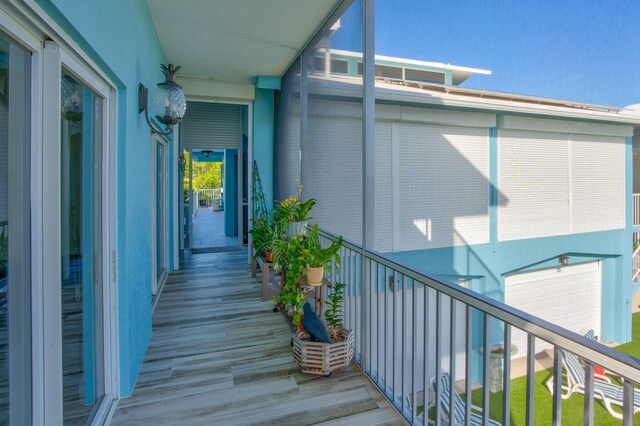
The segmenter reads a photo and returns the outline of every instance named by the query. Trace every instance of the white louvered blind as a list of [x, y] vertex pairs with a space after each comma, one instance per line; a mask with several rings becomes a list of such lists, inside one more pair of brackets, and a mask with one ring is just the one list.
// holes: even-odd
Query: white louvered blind
[[498, 240], [512, 240], [566, 234], [569, 230], [568, 165], [568, 144], [566, 134], [537, 132], [517, 130], [499, 130], [498, 135], [498, 188], [499, 192], [498, 223]]
[[620, 137], [581, 135], [570, 135], [572, 151], [571, 171], [572, 187], [572, 225], [571, 232], [576, 233], [597, 231], [624, 228], [625, 224], [625, 147], [624, 138]]
[[274, 178], [275, 200], [283, 200], [287, 197], [296, 193], [296, 184], [295, 180], [300, 178], [300, 128], [300, 91], [299, 60], [298, 60], [282, 78], [282, 90], [277, 99], [276, 116], [277, 127], [275, 136], [274, 157]]
[[500, 194], [498, 213], [498, 237], [500, 241], [581, 233], [623, 228], [625, 219], [624, 196], [625, 180], [624, 137], [615, 136], [557, 133], [526, 130], [502, 130], [498, 132], [499, 158], [498, 187]]
[[375, 232], [374, 249], [383, 253], [392, 251], [393, 237], [392, 231], [393, 215], [393, 186], [392, 165], [393, 161], [392, 142], [392, 128], [391, 123], [377, 123], [375, 137], [375, 210], [374, 214]]
[[485, 243], [489, 241], [488, 200], [488, 132], [487, 128], [461, 127], [405, 123], [397, 123], [397, 165], [394, 169], [394, 190], [397, 194], [394, 206], [394, 251], [423, 249]]
[[242, 112], [241, 105], [198, 102], [188, 102], [185, 115], [181, 123], [182, 141], [184, 149], [199, 149], [203, 148], [216, 149], [240, 149], [242, 141]]
[[309, 99], [308, 141], [302, 148], [302, 164], [301, 171], [304, 199], [313, 198], [317, 199], [317, 204], [312, 211], [312, 215], [322, 228], [356, 242], [360, 242], [362, 233], [362, 139], [361, 104], [344, 102], [334, 102]]

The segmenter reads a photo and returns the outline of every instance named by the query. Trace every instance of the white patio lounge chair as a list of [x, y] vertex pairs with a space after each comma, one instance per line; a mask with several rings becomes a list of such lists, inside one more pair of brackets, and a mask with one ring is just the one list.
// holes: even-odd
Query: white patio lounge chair
[[[583, 365], [575, 354], [562, 350], [563, 364], [564, 368], [563, 377], [564, 378], [562, 388], [563, 392], [562, 399], [567, 399], [574, 393], [585, 394], [585, 370]], [[605, 375], [594, 374], [594, 398], [602, 400], [608, 412], [616, 418], [621, 419], [623, 414], [613, 409], [614, 406], [623, 407], [623, 387], [614, 383]], [[640, 391], [634, 390], [634, 413], [640, 412]], [[553, 377], [551, 377], [546, 384], [553, 395]], [[588, 333], [584, 336], [593, 339], [593, 335]]]
[[[451, 418], [449, 411], [449, 401], [451, 396], [450, 377], [448, 373], [443, 372], [440, 380], [441, 386], [441, 406], [447, 417]], [[465, 403], [455, 390], [453, 389], [454, 407], [453, 425], [465, 424]], [[474, 405], [471, 405], [471, 416], [469, 420], [469, 424], [475, 426], [479, 426], [483, 425], [482, 409]], [[501, 423], [494, 420], [489, 419], [488, 424], [492, 426], [501, 426]], [[435, 390], [436, 375], [431, 380], [431, 388]], [[428, 408], [432, 408], [434, 404], [432, 402]], [[428, 413], [429, 409], [425, 411]]]

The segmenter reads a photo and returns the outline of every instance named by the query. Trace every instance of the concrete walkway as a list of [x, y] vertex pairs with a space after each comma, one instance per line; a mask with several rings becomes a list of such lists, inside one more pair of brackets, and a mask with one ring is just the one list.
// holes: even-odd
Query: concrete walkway
[[198, 207], [197, 213], [193, 218], [193, 248], [208, 248], [213, 247], [238, 246], [238, 236], [226, 236], [224, 232], [224, 211], [213, 211], [211, 207]]

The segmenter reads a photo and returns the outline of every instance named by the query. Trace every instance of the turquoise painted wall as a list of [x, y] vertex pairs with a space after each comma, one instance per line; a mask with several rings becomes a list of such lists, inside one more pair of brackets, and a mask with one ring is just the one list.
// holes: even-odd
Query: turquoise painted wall
[[272, 210], [274, 205], [274, 122], [275, 118], [274, 101], [274, 90], [257, 88], [255, 92], [255, 97], [253, 105], [253, 159], [256, 161], [260, 175], [266, 203], [268, 210]]
[[[35, 0], [78, 44], [93, 59], [118, 87], [117, 147], [118, 189], [118, 215], [117, 221], [119, 340], [121, 396], [128, 396], [132, 392], [151, 335], [150, 206], [150, 131], [144, 117], [137, 112], [137, 93], [139, 81], [151, 89], [164, 78], [159, 67], [165, 59], [145, 1], [114, 0], [104, 1], [91, 0], [79, 2], [74, 0]], [[169, 156], [169, 164], [175, 161]]]

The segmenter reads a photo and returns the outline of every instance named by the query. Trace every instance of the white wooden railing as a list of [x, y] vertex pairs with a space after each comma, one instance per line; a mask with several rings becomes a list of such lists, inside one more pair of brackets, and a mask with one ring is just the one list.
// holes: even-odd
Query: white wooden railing
[[197, 193], [197, 197], [198, 201], [203, 200], [210, 206], [214, 198], [215, 199], [221, 199], [221, 188], [216, 188], [214, 189], [200, 189], [193, 192]]
[[640, 193], [634, 193], [633, 196], [633, 226], [640, 226]]
[[198, 209], [199, 205], [199, 200], [198, 191], [193, 191], [191, 199], [192, 201], [192, 216], [196, 216], [197, 214]]

